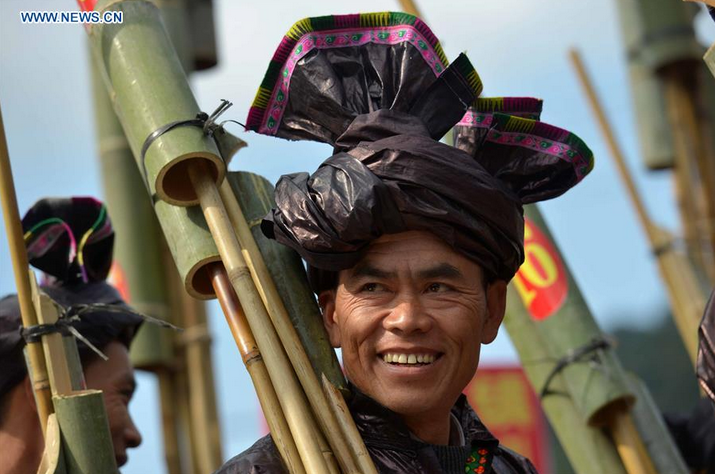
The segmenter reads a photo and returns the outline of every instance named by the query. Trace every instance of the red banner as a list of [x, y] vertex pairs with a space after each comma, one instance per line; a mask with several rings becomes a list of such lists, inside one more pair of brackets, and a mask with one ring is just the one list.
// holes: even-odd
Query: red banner
[[515, 286], [524, 304], [533, 318], [537, 320], [544, 320], [559, 310], [566, 298], [568, 291], [568, 284], [564, 265], [551, 242], [531, 220], [525, 217], [525, 229], [524, 242], [525, 260], [513, 280]]
[[464, 392], [470, 403], [484, 423], [501, 444], [531, 460], [538, 472], [551, 472], [550, 453], [545, 419], [539, 403], [521, 367], [516, 365], [494, 366], [480, 366], [476, 374]]

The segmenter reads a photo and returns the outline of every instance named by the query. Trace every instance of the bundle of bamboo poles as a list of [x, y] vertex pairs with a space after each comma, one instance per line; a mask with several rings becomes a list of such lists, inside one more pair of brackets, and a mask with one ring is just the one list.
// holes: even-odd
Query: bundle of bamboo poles
[[[41, 336], [41, 342], [28, 342], [27, 347], [28, 373], [33, 387], [39, 420], [46, 441], [39, 472], [50, 474], [88, 474], [92, 472], [117, 472], [109, 426], [101, 390], [85, 390], [84, 378], [74, 336], [63, 336], [58, 331]], [[40, 324], [49, 326], [58, 323], [57, 307], [49, 297], [41, 293], [36, 283], [34, 274], [30, 269], [18, 209], [1, 112], [0, 113], [0, 189], [3, 213], [17, 290], [23, 328], [31, 328]]]
[[[88, 30], [94, 55], [117, 114], [155, 204], [155, 209], [187, 291], [197, 297], [217, 297], [251, 376], [279, 451], [289, 471], [297, 473], [367, 473], [376, 472], [342, 397], [334, 389], [333, 383], [320, 380], [292, 323], [244, 217], [235, 195], [224, 179], [227, 169], [219, 145], [199, 127], [193, 125], [177, 126], [147, 142], [147, 137], [168, 124], [195, 119], [199, 111], [175, 51], [163, 27], [156, 7], [150, 1], [102, 1], [93, 8], [100, 11], [123, 11], [123, 24], [92, 25]], [[196, 240], [186, 241], [186, 232], [197, 236]], [[171, 232], [179, 226], [181, 233]], [[86, 0], [80, 6], [88, 8]], [[212, 256], [215, 248], [218, 258]]]

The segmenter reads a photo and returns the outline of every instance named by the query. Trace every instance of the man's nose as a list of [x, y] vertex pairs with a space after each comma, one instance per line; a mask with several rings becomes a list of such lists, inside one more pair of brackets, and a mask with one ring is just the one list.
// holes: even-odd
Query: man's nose
[[399, 297], [395, 306], [387, 317], [383, 321], [385, 329], [389, 331], [398, 331], [404, 334], [416, 332], [427, 332], [432, 326], [433, 320], [427, 313], [418, 295], [414, 294], [410, 294]]
[[132, 448], [138, 447], [142, 443], [142, 438], [141, 434], [134, 423], [130, 416], [129, 418], [128, 425], [124, 431], [124, 436], [125, 442], [127, 447]]

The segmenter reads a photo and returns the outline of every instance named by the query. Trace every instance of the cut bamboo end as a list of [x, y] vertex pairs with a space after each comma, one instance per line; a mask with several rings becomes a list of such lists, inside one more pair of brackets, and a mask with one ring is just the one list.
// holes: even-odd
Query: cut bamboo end
[[157, 194], [167, 203], [179, 206], [190, 206], [198, 204], [199, 200], [190, 183], [188, 169], [199, 161], [207, 168], [212, 180], [217, 184], [221, 183], [225, 177], [225, 163], [218, 155], [210, 153], [191, 153], [176, 158], [161, 168], [157, 175], [155, 184]]
[[[198, 200], [187, 171], [194, 163], [202, 162], [216, 185], [224, 179], [226, 168], [217, 144], [197, 124], [174, 127], [157, 137], [141, 155], [147, 138], [162, 127], [177, 122], [194, 120], [201, 111], [190, 89], [183, 67], [172, 42], [166, 32], [157, 6], [149, 1], [99, 1], [95, 7], [97, 12], [114, 11], [123, 12], [123, 23], [94, 25], [88, 30], [94, 54], [110, 96], [120, 117], [125, 132], [139, 166], [143, 171], [151, 193], [156, 193], [165, 202], [182, 206], [196, 204]], [[161, 84], [136, 78], [144, 74], [161, 78]]]
[[63, 474], [66, 472], [64, 464], [64, 460], [61, 449], [61, 436], [59, 426], [55, 413], [49, 415], [47, 422], [47, 428], [44, 436], [45, 440], [43, 454], [36, 474]]
[[114, 453], [102, 392], [98, 390], [86, 390], [66, 396], [53, 396], [53, 402], [56, 409], [57, 419], [61, 427], [63, 450], [68, 472], [86, 473], [93, 472], [110, 473], [117, 472], [117, 468]]

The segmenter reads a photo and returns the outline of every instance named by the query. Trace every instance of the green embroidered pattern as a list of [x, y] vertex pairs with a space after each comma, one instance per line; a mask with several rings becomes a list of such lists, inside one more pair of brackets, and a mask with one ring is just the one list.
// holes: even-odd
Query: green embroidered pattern
[[488, 473], [490, 468], [493, 454], [488, 449], [475, 447], [471, 454], [467, 459], [465, 467], [465, 473], [472, 473], [481, 474]]

